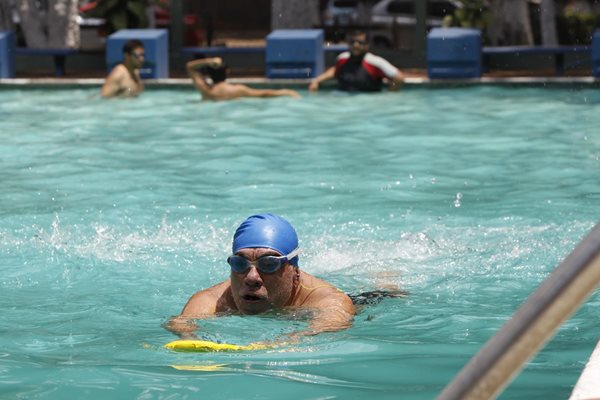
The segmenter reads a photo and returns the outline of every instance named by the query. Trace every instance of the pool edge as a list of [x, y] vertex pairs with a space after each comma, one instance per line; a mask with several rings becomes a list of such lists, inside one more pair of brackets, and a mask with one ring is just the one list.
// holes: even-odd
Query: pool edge
[[[492, 84], [505, 85], [521, 85], [570, 84], [582, 84], [591, 85], [600, 83], [600, 78], [590, 77], [488, 77], [465, 79], [430, 79], [426, 77], [408, 77], [404, 80], [406, 85], [440, 86], [455, 85], [459, 86], [466, 85]], [[105, 78], [14, 78], [12, 79], [0, 79], [0, 87], [41, 86], [98, 86], [103, 84]], [[233, 78], [228, 80], [232, 83], [240, 83], [260, 87], [282, 87], [307, 88], [310, 81], [309, 79], [279, 79], [275, 80], [266, 78], [257, 77], [255, 78]], [[186, 78], [169, 78], [167, 79], [149, 79], [144, 81], [145, 85], [151, 88], [171, 87], [191, 87], [191, 80]], [[331, 82], [330, 87], [335, 87]]]

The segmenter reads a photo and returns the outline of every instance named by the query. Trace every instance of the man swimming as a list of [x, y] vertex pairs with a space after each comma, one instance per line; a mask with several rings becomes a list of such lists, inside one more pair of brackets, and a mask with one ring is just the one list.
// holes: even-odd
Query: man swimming
[[233, 84], [226, 81], [227, 77], [227, 69], [220, 57], [214, 57], [189, 61], [186, 65], [187, 73], [191, 77], [195, 87], [202, 95], [202, 99], [217, 101], [222, 100], [230, 100], [245, 97], [272, 97], [287, 96], [295, 98], [301, 97], [298, 92], [288, 89], [255, 89], [242, 84]]
[[394, 89], [404, 82], [404, 75], [400, 70], [383, 58], [375, 55], [369, 52], [369, 42], [367, 33], [359, 31], [352, 34], [349, 43], [349, 50], [342, 53], [337, 57], [336, 64], [311, 81], [309, 87], [309, 91], [317, 91], [322, 83], [333, 78], [337, 79], [339, 90], [354, 92], [374, 92], [379, 91], [383, 88], [384, 77], [387, 81], [390, 89]]
[[128, 40], [123, 47], [123, 52], [124, 58], [122, 63], [115, 66], [105, 81], [101, 89], [101, 95], [106, 98], [117, 97], [134, 97], [140, 94], [144, 90], [144, 86], [140, 76], [139, 70], [142, 66], [144, 62], [145, 54], [143, 43], [138, 40]]
[[272, 310], [306, 310], [311, 312], [311, 318], [307, 330], [295, 334], [310, 335], [328, 331], [337, 331], [351, 327], [355, 311], [351, 298], [329, 283], [299, 269], [299, 252], [297, 235], [290, 223], [281, 217], [270, 214], [261, 214], [248, 217], [237, 229], [233, 237], [232, 254], [226, 259], [231, 270], [229, 279], [214, 286], [197, 292], [190, 298], [179, 316], [174, 317], [166, 324], [166, 328], [184, 338], [192, 337], [197, 327], [194, 320], [223, 314], [232, 314], [252, 315]]

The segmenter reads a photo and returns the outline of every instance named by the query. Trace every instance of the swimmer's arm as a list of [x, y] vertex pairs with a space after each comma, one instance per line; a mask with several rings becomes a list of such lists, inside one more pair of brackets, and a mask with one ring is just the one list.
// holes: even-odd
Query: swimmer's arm
[[336, 72], [335, 66], [332, 66], [324, 72], [312, 80], [309, 85], [309, 91], [316, 91], [318, 90], [321, 83], [328, 80], [333, 79], [335, 76], [335, 70]]
[[311, 311], [312, 317], [308, 329], [297, 333], [297, 335], [315, 335], [324, 332], [331, 332], [343, 330], [351, 327], [356, 310], [350, 297], [339, 289], [323, 281], [324, 284], [320, 285], [316, 284], [311, 290], [303, 302], [301, 307]]
[[330, 305], [324, 308], [315, 308], [312, 321], [309, 324], [308, 328], [300, 331], [291, 332], [280, 338], [272, 341], [260, 342], [255, 344], [264, 345], [268, 347], [274, 347], [287, 346], [301, 342], [303, 337], [315, 335], [326, 332], [334, 332], [349, 329], [352, 325], [353, 319], [355, 312], [351, 300], [345, 307], [334, 306]]
[[201, 95], [210, 96], [211, 94], [212, 88], [206, 83], [202, 74], [201, 74], [197, 71], [190, 72], [188, 71], [189, 76], [192, 78], [193, 83], [197, 90], [201, 92], [203, 94]]
[[404, 84], [405, 78], [404, 74], [400, 71], [398, 71], [389, 81], [389, 89], [392, 90], [396, 90], [401, 86]]
[[113, 97], [117, 95], [121, 91], [122, 85], [123, 80], [127, 71], [123, 65], [117, 65], [111, 72], [105, 81], [101, 89], [101, 96], [107, 98]]
[[203, 307], [203, 303], [201, 299], [197, 297], [198, 293], [188, 301], [180, 315], [172, 317], [168, 322], [164, 324], [164, 328], [179, 336], [182, 339], [197, 339], [196, 332], [199, 328], [199, 327], [196, 321], [200, 319], [208, 318], [215, 315], [214, 309], [211, 307]]
[[187, 68], [189, 74], [190, 69], [191, 70], [195, 70], [205, 66], [211, 66], [216, 67], [221, 66], [223, 62], [221, 57], [209, 57], [211, 58], [206, 58], [193, 60], [186, 63], [186, 70]]
[[255, 89], [244, 85], [240, 85], [236, 88], [240, 91], [239, 92], [240, 97], [274, 97], [287, 96], [295, 98], [301, 98], [300, 94], [294, 90], [288, 89]]
[[182, 339], [186, 339], [190, 340], [197, 339], [196, 332], [199, 328], [195, 320], [190, 318], [180, 315], [172, 318], [167, 322], [163, 326], [164, 328], [177, 335]]
[[144, 89], [144, 84], [142, 79], [141, 78], [140, 71], [141, 70], [137, 69], [135, 71], [137, 85], [138, 89], [138, 93], [141, 93]]
[[325, 332], [332, 332], [347, 329], [351, 327], [355, 313], [355, 308], [350, 298], [343, 293], [339, 292], [313, 305], [314, 310], [313, 318], [309, 325], [309, 330], [304, 334], [313, 335]]
[[229, 308], [225, 299], [224, 291], [227, 287], [227, 281], [204, 290], [195, 293], [188, 301], [179, 315], [172, 318], [164, 324], [164, 328], [174, 333], [184, 339], [192, 339], [196, 338], [195, 333], [199, 328], [195, 320], [213, 317], [219, 312], [228, 310]]
[[290, 344], [299, 342], [303, 336], [312, 336], [326, 332], [334, 332], [347, 329], [352, 326], [355, 310], [354, 306], [350, 298], [342, 292], [331, 293], [326, 297], [324, 297], [317, 301], [313, 301], [308, 308], [314, 313], [307, 329], [288, 334], [286, 338], [274, 343]]
[[211, 95], [212, 88], [207, 84], [203, 75], [199, 71], [200, 68], [206, 66], [211, 65], [216, 67], [222, 64], [222, 59], [219, 57], [214, 57], [210, 58], [207, 58], [189, 61], [186, 65], [186, 69], [188, 74], [192, 80], [196, 88], [204, 95]]

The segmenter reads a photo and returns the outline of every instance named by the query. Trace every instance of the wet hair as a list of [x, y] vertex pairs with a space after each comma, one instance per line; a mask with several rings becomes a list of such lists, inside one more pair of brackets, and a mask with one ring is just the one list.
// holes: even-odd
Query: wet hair
[[144, 48], [144, 47], [143, 43], [139, 40], [135, 39], [131, 39], [126, 42], [123, 46], [123, 53], [131, 55], [133, 51], [138, 48]]
[[207, 76], [212, 80], [213, 84], [216, 84], [225, 81], [227, 77], [227, 66], [223, 64], [218, 67], [207, 66], [200, 69], [201, 74]]
[[350, 40], [357, 36], [362, 35], [364, 35], [368, 43], [370, 40], [370, 35], [368, 31], [356, 30], [355, 30], [351, 32], [350, 33], [348, 36], [348, 40]]

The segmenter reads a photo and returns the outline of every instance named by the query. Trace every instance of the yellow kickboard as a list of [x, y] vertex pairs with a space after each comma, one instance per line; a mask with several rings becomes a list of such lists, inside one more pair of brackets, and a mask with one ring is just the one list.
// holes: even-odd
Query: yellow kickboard
[[259, 350], [268, 348], [268, 346], [260, 344], [238, 345], [223, 343], [218, 343], [210, 341], [196, 340], [176, 340], [165, 345], [164, 347], [175, 351], [192, 352], [212, 352], [235, 351]]
[[173, 365], [170, 366], [178, 370], [192, 371], [211, 372], [229, 371], [233, 369], [227, 367], [226, 364], [218, 364], [214, 365]]

